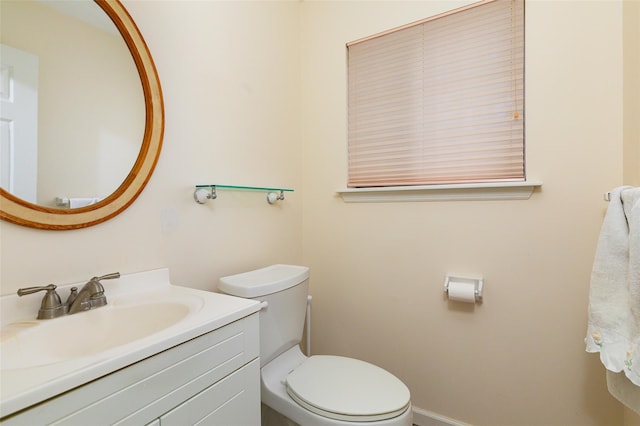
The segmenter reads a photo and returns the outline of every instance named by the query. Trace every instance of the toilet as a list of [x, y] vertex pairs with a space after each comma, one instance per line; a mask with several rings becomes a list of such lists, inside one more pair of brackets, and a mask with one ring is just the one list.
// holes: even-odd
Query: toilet
[[221, 292], [240, 297], [254, 299], [261, 302], [260, 321], [261, 395], [262, 403], [291, 421], [303, 426], [352, 426], [361, 424], [365, 426], [412, 426], [412, 413], [409, 390], [404, 383], [387, 371], [370, 363], [346, 357], [326, 355], [315, 355], [308, 357], [301, 352], [300, 345], [306, 312], [308, 289], [309, 269], [303, 266], [287, 265], [273, 265], [260, 269], [221, 278], [218, 288]]

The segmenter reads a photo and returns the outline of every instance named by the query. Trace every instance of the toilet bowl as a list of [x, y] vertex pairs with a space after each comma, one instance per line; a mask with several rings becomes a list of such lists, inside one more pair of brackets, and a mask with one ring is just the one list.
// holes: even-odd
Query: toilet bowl
[[299, 347], [306, 311], [309, 271], [307, 267], [290, 265], [274, 265], [265, 268], [221, 278], [218, 289], [224, 293], [259, 300], [264, 307], [260, 312], [261, 399], [263, 404], [302, 426], [341, 426], [364, 424], [368, 426], [412, 426], [412, 414], [409, 391], [404, 383], [387, 371], [372, 364], [351, 358], [328, 355], [305, 356]]

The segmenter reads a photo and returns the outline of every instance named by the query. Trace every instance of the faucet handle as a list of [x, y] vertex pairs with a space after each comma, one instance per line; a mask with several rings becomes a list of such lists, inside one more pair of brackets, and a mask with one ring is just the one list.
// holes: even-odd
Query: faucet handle
[[88, 302], [90, 307], [87, 309], [91, 309], [103, 306], [107, 304], [107, 299], [104, 293], [105, 290], [100, 280], [111, 279], [115, 279], [120, 278], [120, 272], [116, 272], [105, 275], [91, 278], [89, 282], [84, 286], [90, 289], [90, 296]]
[[17, 294], [18, 296], [22, 296], [34, 293], [41, 291], [54, 291], [58, 287], [54, 284], [50, 284], [46, 286], [41, 286], [29, 287], [18, 289]]
[[120, 273], [118, 272], [113, 273], [108, 274], [98, 277], [93, 277], [92, 280], [98, 281], [106, 279], [115, 279], [120, 278]]
[[50, 284], [46, 286], [21, 288], [17, 292], [18, 296], [22, 296], [35, 293], [41, 291], [46, 291], [46, 293], [42, 300], [40, 309], [39, 310], [37, 318], [40, 319], [49, 319], [64, 315], [65, 311], [60, 297], [56, 291], [57, 286], [53, 284]]

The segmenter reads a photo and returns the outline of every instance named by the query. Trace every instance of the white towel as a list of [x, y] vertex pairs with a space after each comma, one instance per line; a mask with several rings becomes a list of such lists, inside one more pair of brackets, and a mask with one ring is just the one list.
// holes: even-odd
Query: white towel
[[80, 198], [76, 197], [74, 198], [69, 198], [69, 208], [78, 208], [96, 204], [100, 199], [96, 197], [92, 197]]
[[640, 415], [640, 387], [636, 386], [630, 382], [624, 374], [625, 373], [616, 373], [606, 370], [607, 387], [610, 393], [617, 399], [636, 413]]
[[589, 303], [589, 313], [586, 346], [587, 352], [599, 352], [601, 361], [607, 369], [613, 372], [624, 372], [627, 378], [636, 386], [640, 386], [640, 188], [620, 187], [612, 191], [609, 206], [602, 226], [592, 270]]

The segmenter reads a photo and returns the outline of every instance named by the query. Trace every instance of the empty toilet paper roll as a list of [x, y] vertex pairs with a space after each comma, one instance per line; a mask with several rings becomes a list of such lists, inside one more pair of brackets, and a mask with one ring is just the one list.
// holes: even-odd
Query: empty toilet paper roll
[[448, 291], [447, 291], [449, 300], [463, 302], [474, 303], [476, 302], [475, 293], [475, 285], [470, 283], [452, 282], [454, 281], [448, 283]]

